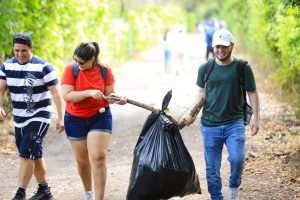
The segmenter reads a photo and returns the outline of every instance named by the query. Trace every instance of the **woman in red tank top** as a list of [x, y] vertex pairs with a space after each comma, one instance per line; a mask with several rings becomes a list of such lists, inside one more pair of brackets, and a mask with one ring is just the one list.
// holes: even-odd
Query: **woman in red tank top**
[[[73, 56], [74, 62], [66, 67], [62, 79], [62, 91], [63, 97], [66, 102], [66, 111], [64, 119], [66, 133], [71, 145], [74, 155], [76, 159], [78, 172], [85, 190], [85, 199], [94, 199], [92, 189], [92, 179], [94, 183], [95, 200], [104, 200], [104, 195], [107, 173], [106, 162], [109, 143], [111, 138], [112, 128], [112, 115], [109, 106], [110, 102], [106, 100], [106, 96], [114, 93], [114, 77], [110, 67], [104, 65], [99, 62], [98, 57], [100, 50], [97, 42], [80, 43], [76, 48]], [[122, 97], [118, 104], [122, 105], [127, 103], [126, 98]], [[73, 67], [79, 67], [79, 71], [78, 75], [74, 76]], [[101, 74], [101, 68], [105, 68], [106, 72], [106, 78]]]

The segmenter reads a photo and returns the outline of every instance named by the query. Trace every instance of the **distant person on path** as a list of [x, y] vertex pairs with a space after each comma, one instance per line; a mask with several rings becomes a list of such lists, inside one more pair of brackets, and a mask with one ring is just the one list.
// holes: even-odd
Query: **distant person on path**
[[177, 76], [182, 72], [184, 71], [186, 55], [187, 45], [186, 30], [186, 26], [183, 24], [175, 24], [173, 28], [173, 38], [172, 53], [174, 62], [173, 63], [175, 70], [175, 72]]
[[[50, 125], [52, 108], [50, 92], [55, 102], [58, 116], [56, 124], [56, 130], [61, 133], [64, 129], [63, 115], [64, 111], [64, 102], [61, 94], [57, 76], [51, 64], [45, 60], [31, 53], [33, 49], [31, 36], [27, 33], [22, 33], [17, 33], [13, 38], [13, 49], [15, 57], [6, 61], [0, 67], [0, 102], [2, 102], [5, 90], [8, 86], [11, 95], [13, 110], [16, 143], [19, 153], [19, 187], [13, 200], [26, 200], [26, 189], [33, 175], [33, 173], [38, 183], [38, 190], [34, 196], [28, 200], [37, 200], [41, 199], [46, 200], [53, 198], [47, 183], [46, 166], [43, 156], [42, 148], [43, 140]], [[6, 114], [4, 110], [0, 106], [0, 121], [3, 121]]]
[[[65, 115], [65, 131], [70, 142], [77, 164], [78, 172], [85, 190], [84, 199], [90, 200], [94, 199], [94, 195], [92, 191], [92, 181], [93, 179], [96, 200], [103, 200], [104, 196], [107, 174], [106, 160], [112, 131], [112, 116], [109, 104], [114, 102], [106, 100], [106, 96], [114, 93], [114, 86], [115, 80], [111, 68], [100, 63], [98, 59], [100, 51], [99, 46], [97, 42], [89, 42], [87, 43], [80, 43], [75, 49], [73, 57], [74, 62], [66, 66], [62, 79], [62, 91], [63, 97], [67, 103]], [[120, 101], [116, 102], [121, 105], [127, 103], [126, 98], [122, 97]], [[74, 76], [74, 68], [77, 67], [78, 71], [77, 77]]]
[[164, 61], [165, 73], [170, 73], [171, 71], [171, 65], [172, 49], [172, 45], [171, 32], [169, 28], [166, 28], [163, 35], [163, 43], [164, 57]]
[[214, 50], [212, 46], [212, 41], [213, 35], [216, 30], [215, 26], [213, 21], [210, 20], [206, 22], [204, 26], [205, 35], [206, 47], [206, 60], [208, 60], [210, 56], [211, 53], [212, 57], [214, 57]]
[[[200, 127], [203, 139], [204, 154], [206, 165], [206, 173], [208, 188], [212, 200], [222, 200], [223, 196], [221, 191], [222, 187], [222, 182], [220, 174], [220, 170], [222, 158], [222, 150], [225, 143], [229, 155], [228, 160], [230, 164], [229, 191], [228, 189], [229, 200], [238, 200], [238, 189], [241, 183], [245, 159], [245, 129], [243, 117], [243, 97], [240, 85], [237, 66], [238, 60], [231, 56], [234, 45], [232, 34], [227, 30], [223, 29], [215, 32], [213, 38], [212, 46], [214, 47], [215, 59], [213, 68], [206, 83], [204, 79], [206, 62], [199, 67], [197, 80], [198, 90], [196, 102], [198, 102], [205, 97], [205, 102], [203, 108]], [[253, 115], [250, 125], [252, 136], [257, 134], [260, 124], [259, 109], [259, 100], [254, 77], [251, 67], [247, 64], [244, 71], [245, 81], [245, 86], [253, 111]], [[194, 122], [191, 116], [188, 115], [183, 118], [188, 125]]]

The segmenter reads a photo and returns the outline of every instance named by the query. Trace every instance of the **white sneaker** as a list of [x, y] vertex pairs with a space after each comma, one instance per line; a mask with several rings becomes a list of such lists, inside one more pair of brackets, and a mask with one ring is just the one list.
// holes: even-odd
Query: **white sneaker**
[[86, 191], [84, 194], [84, 200], [95, 200], [94, 196], [94, 192], [90, 191]]
[[238, 193], [238, 188], [233, 188], [229, 187], [228, 194], [228, 200], [239, 200]]

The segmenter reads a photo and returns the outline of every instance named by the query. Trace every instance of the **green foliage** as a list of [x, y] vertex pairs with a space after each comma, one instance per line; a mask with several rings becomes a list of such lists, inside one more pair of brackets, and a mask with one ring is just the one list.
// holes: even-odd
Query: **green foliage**
[[[8, 56], [12, 56], [12, 37], [16, 32], [27, 31], [33, 36], [34, 52], [38, 55], [47, 59], [62, 71], [65, 64], [70, 61], [75, 47], [79, 43], [83, 41], [98, 41], [100, 44], [102, 57], [105, 61], [109, 62], [127, 59], [136, 51], [143, 49], [157, 42], [157, 37], [162, 34], [164, 27], [177, 23], [185, 23], [187, 14], [177, 4], [172, 4], [164, 6], [149, 6], [143, 8], [139, 7], [135, 9], [126, 10], [121, 17], [121, 5], [119, 1], [100, 0], [96, 1], [90, 0], [33, 0], [29, 1], [21, 0], [2, 0], [0, 3], [0, 21], [3, 26], [0, 36], [3, 38], [0, 42], [0, 53], [4, 52]], [[191, 16], [188, 21], [191, 21]]]
[[294, 7], [298, 6], [299, 8], [300, 4], [300, 0], [284, 0], [283, 3], [284, 5], [288, 7], [289, 6], [293, 6]]
[[184, 23], [188, 22], [193, 23], [194, 18], [192, 14], [188, 15], [179, 4], [168, 4], [164, 6], [157, 6], [157, 5], [138, 7], [128, 9], [128, 1], [123, 1], [123, 8], [120, 1], [102, 0], [30, 0], [0, 0], [0, 23], [2, 26], [0, 33], [0, 56], [5, 55], [5, 59], [12, 56], [12, 38], [15, 33], [24, 31], [28, 32], [32, 35], [34, 54], [47, 59], [56, 67], [61, 75], [66, 64], [70, 62], [75, 48], [80, 42], [95, 41], [99, 42], [100, 46], [100, 55], [102, 62], [110, 64], [115, 64], [131, 57], [134, 53], [157, 43], [161, 37], [165, 27], [178, 23]]
[[195, 13], [189, 12], [186, 14], [185, 23], [187, 27], [188, 31], [193, 32], [195, 31], [196, 28], [197, 30], [197, 26], [196, 26], [199, 20], [198, 16]]
[[274, 29], [274, 44], [277, 48], [280, 53], [280, 60], [282, 65], [276, 67], [276, 74], [275, 78], [281, 80], [280, 85], [285, 88], [289, 88], [293, 92], [300, 95], [300, 81], [299, 77], [300, 69], [300, 60], [299, 56], [300, 50], [300, 37], [299, 33], [300, 29], [299, 24], [299, 7], [291, 7], [283, 11], [283, 7], [281, 7], [277, 10], [276, 21], [277, 26]]

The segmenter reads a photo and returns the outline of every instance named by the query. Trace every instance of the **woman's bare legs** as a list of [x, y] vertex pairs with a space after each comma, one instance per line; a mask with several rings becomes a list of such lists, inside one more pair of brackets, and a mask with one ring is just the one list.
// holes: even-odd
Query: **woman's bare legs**
[[109, 133], [91, 131], [93, 132], [89, 132], [87, 142], [88, 153], [91, 166], [94, 183], [95, 193], [95, 199], [98, 200], [104, 200], [105, 185], [106, 187], [107, 171], [106, 160], [107, 158], [108, 148], [111, 138], [111, 134]]
[[87, 140], [72, 140], [70, 141], [72, 148], [73, 152], [75, 156], [75, 158], [77, 162], [77, 169], [83, 185], [86, 192], [87, 191], [91, 191], [92, 189], [92, 183], [91, 166], [89, 160], [87, 145]]

